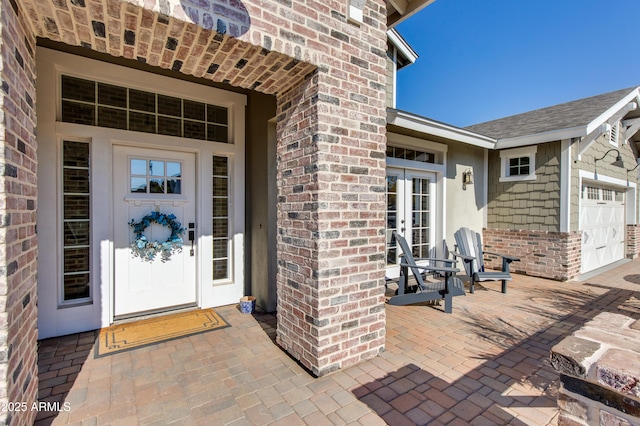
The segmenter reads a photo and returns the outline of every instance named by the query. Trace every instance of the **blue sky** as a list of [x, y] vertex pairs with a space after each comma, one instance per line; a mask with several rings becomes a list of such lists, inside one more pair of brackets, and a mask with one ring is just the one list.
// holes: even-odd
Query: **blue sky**
[[399, 25], [397, 29], [419, 55], [417, 62], [401, 70], [398, 75], [397, 108], [460, 127], [624, 88], [640, 85], [640, 0], [437, 0], [432, 4]]

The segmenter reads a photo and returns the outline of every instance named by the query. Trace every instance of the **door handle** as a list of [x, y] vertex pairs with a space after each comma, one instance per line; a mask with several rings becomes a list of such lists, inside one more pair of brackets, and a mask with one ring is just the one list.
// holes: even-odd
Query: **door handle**
[[188, 225], [188, 238], [191, 242], [190, 256], [194, 256], [195, 254], [194, 248], [195, 234], [195, 223], [191, 221]]

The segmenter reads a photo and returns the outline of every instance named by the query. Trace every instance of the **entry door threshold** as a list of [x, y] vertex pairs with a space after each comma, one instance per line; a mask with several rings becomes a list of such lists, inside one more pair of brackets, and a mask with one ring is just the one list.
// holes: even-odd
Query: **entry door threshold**
[[122, 315], [114, 317], [114, 321], [113, 324], [119, 324], [142, 320], [177, 313], [190, 311], [198, 309], [197, 304], [193, 303], [192, 304], [180, 305], [169, 308], [165, 308], [161, 310], [155, 310], [136, 313]]

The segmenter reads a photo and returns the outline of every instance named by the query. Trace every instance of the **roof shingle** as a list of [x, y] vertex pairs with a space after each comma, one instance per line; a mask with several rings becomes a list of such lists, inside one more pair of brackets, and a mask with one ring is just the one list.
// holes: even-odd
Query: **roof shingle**
[[565, 103], [528, 112], [469, 126], [464, 129], [498, 139], [511, 138], [542, 133], [581, 126], [585, 126], [614, 105], [638, 87], [632, 87], [591, 97]]

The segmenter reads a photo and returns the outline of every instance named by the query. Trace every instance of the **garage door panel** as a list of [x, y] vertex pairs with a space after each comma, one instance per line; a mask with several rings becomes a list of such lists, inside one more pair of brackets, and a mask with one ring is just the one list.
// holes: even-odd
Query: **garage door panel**
[[624, 258], [625, 218], [625, 207], [622, 197], [611, 196], [615, 191], [604, 189], [594, 184], [590, 184], [591, 190], [587, 191], [583, 188], [583, 194], [580, 207], [580, 229], [583, 233], [582, 244], [582, 273], [596, 269]]

